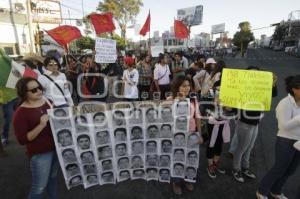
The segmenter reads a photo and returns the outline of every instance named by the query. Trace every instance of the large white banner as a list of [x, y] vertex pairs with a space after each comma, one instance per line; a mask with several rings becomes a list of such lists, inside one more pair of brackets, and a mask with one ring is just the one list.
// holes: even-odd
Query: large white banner
[[115, 63], [117, 58], [117, 52], [116, 45], [116, 41], [111, 39], [101, 38], [96, 38], [95, 47], [96, 54], [95, 57], [95, 62], [98, 63]]
[[188, 99], [182, 101], [155, 103], [144, 106], [142, 104], [136, 103], [132, 108], [112, 108], [109, 111], [105, 106], [101, 107], [90, 105], [86, 106], [92, 111], [84, 111], [85, 107], [79, 111], [79, 107], [73, 108], [60, 108], [48, 110], [51, 127], [60, 164], [65, 180], [68, 189], [82, 184], [86, 188], [96, 185], [113, 184], [126, 180], [131, 179], [157, 180], [161, 182], [170, 182], [171, 177], [176, 177], [181, 178], [188, 182], [195, 182], [199, 160], [199, 134], [194, 132], [189, 132], [190, 110], [190, 102]]
[[220, 24], [214, 25], [213, 24], [211, 32], [212, 34], [223, 33], [225, 32], [225, 23]]
[[60, 0], [31, 0], [31, 10], [32, 14], [33, 22], [38, 23], [43, 23], [60, 24], [62, 23], [61, 10], [60, 4]]
[[203, 12], [203, 7], [202, 5], [198, 5], [198, 6], [186, 8], [181, 9], [177, 10], [177, 16], [179, 20], [184, 21], [182, 22], [188, 26], [193, 26], [202, 24]]

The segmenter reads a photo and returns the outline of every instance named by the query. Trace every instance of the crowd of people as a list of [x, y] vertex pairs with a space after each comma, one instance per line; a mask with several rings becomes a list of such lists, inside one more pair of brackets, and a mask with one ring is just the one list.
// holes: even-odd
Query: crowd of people
[[[79, 57], [67, 55], [60, 62], [55, 56], [42, 59], [23, 59], [24, 66], [32, 68], [38, 75], [37, 79], [27, 77], [19, 80], [15, 89], [0, 88], [6, 96], [2, 104], [4, 116], [4, 123], [2, 136], [2, 144], [6, 147], [9, 143], [9, 127], [14, 113], [13, 124], [16, 137], [19, 143], [26, 146], [27, 154], [29, 158], [32, 176], [32, 185], [29, 198], [41, 198], [44, 190], [46, 190], [50, 198], [57, 198], [57, 174], [58, 164], [53, 140], [46, 110], [50, 108], [73, 106], [84, 101], [114, 102], [119, 101], [168, 100], [181, 100], [189, 98], [191, 106], [189, 126], [191, 132], [199, 133], [200, 137], [197, 144], [206, 144], [207, 174], [212, 179], [216, 179], [218, 175], [223, 175], [227, 171], [222, 167], [221, 160], [223, 143], [230, 143], [230, 152], [233, 158], [232, 167], [232, 175], [235, 180], [241, 183], [245, 183], [245, 178], [256, 179], [256, 174], [251, 169], [251, 162], [250, 155], [255, 145], [259, 124], [264, 115], [262, 111], [249, 111], [221, 106], [219, 95], [223, 68], [226, 68], [226, 63], [222, 60], [217, 61], [212, 57], [207, 57], [201, 53], [186, 54], [182, 52], [160, 54], [156, 59], [147, 54], [136, 57], [132, 54], [123, 57], [119, 56], [116, 63], [106, 64], [99, 64], [94, 61], [94, 55], [84, 55]], [[275, 148], [276, 152], [274, 165], [261, 182], [256, 194], [259, 199], [267, 198], [269, 194], [276, 199], [286, 198], [282, 192], [282, 188], [289, 176], [293, 174], [300, 163], [299, 141], [300, 137], [300, 75], [287, 77], [286, 82], [287, 97], [281, 100], [276, 109], [276, 114], [279, 129]], [[181, 179], [173, 178], [172, 187], [175, 194], [182, 194]], [[277, 78], [274, 74], [272, 94], [274, 98], [277, 94]], [[186, 190], [193, 191], [194, 185], [190, 183], [184, 183]], [[246, 70], [261, 70], [256, 66], [248, 66]], [[230, 129], [230, 124], [234, 120], [235, 131]]]

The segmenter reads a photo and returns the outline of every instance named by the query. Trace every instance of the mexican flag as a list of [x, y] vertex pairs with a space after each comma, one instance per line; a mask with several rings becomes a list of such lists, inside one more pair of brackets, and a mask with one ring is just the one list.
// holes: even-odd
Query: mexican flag
[[24, 66], [14, 61], [7, 56], [1, 48], [0, 50], [0, 87], [15, 88], [15, 86], [18, 80], [22, 77], [32, 77], [36, 79], [37, 79], [37, 73], [35, 73], [32, 69], [28, 67], [24, 67]]

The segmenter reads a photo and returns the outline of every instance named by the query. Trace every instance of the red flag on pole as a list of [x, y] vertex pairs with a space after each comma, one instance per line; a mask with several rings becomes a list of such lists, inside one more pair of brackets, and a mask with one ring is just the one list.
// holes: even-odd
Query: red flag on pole
[[181, 21], [177, 20], [176, 21], [175, 19], [174, 24], [175, 37], [179, 39], [184, 39], [189, 37], [189, 30]]
[[59, 44], [65, 47], [66, 48], [68, 43], [69, 43], [75, 39], [77, 39], [81, 37], [82, 36], [80, 30], [76, 27], [67, 25], [63, 25], [53, 29], [46, 31], [48, 34], [50, 36]]
[[113, 21], [113, 17], [111, 12], [109, 12], [102, 14], [98, 14], [94, 13], [90, 15], [89, 16], [90, 20], [93, 25], [97, 35], [98, 34], [99, 34], [107, 32], [111, 32], [115, 30], [116, 29], [114, 24]]
[[150, 10], [147, 18], [142, 28], [143, 29], [141, 29], [139, 34], [143, 36], [145, 36], [148, 31], [149, 33], [150, 29], [150, 25], [151, 21]]

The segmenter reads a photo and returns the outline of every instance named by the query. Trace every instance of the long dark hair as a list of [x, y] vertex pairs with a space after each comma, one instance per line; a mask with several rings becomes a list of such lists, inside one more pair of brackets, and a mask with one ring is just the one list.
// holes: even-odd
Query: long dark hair
[[178, 96], [176, 95], [178, 95], [180, 86], [186, 81], [188, 81], [190, 85], [190, 87], [192, 87], [191, 80], [189, 77], [185, 76], [178, 76], [176, 77], [175, 77], [172, 83], [171, 92], [172, 90], [172, 95], [174, 98]]
[[294, 93], [292, 89], [294, 88], [295, 89], [299, 89], [300, 87], [300, 75], [297, 75], [293, 76], [287, 76], [289, 77], [285, 78], [286, 90], [290, 95], [294, 96]]
[[222, 73], [223, 68], [226, 68], [226, 65], [224, 61], [223, 60], [219, 60], [216, 64], [214, 70], [212, 72], [211, 77], [215, 77], [213, 76], [219, 72]]
[[28, 91], [27, 85], [29, 82], [34, 81], [41, 87], [43, 86], [35, 79], [31, 77], [25, 77], [18, 80], [18, 81], [16, 85], [17, 93], [17, 94], [19, 98], [18, 106], [19, 106], [24, 102], [27, 100], [27, 89]]

